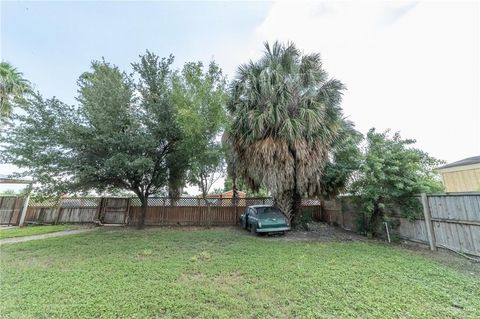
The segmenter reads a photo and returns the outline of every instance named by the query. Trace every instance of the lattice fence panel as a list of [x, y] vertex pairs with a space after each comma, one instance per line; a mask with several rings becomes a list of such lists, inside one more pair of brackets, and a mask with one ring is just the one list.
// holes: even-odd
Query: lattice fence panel
[[262, 205], [273, 205], [274, 203], [273, 198], [244, 198], [246, 199], [241, 199], [245, 201], [245, 205], [241, 205], [243, 206]]
[[[203, 198], [193, 197], [172, 198], [164, 197], [153, 197], [148, 199], [148, 207], [165, 207], [169, 206], [190, 207], [207, 206], [206, 202]], [[255, 205], [274, 205], [274, 200], [270, 197], [263, 197], [259, 198], [237, 198], [237, 206], [241, 207]], [[208, 198], [207, 200], [210, 206], [219, 207], [234, 207], [235, 205], [233, 198], [220, 198]], [[302, 199], [302, 206], [321, 206], [321, 200], [319, 199]], [[131, 206], [140, 207], [142, 202], [137, 198], [131, 198]]]
[[[208, 205], [212, 207], [234, 207], [236, 202], [231, 198], [224, 198], [220, 197], [216, 198], [209, 198], [205, 199], [197, 197], [183, 197], [179, 198], [157, 197], [148, 198], [148, 207], [206, 207], [208, 201]], [[65, 198], [61, 199], [61, 208], [92, 208], [100, 206], [101, 197], [79, 197], [77, 198]], [[254, 205], [274, 205], [274, 200], [270, 197], [261, 197], [257, 198], [237, 198], [236, 206], [243, 207]], [[57, 199], [41, 199], [31, 198], [29, 205], [29, 207], [36, 208], [54, 208], [58, 206], [59, 202]], [[302, 206], [320, 206], [320, 199], [302, 199]], [[141, 202], [136, 196], [131, 199], [131, 206], [136, 207], [141, 207]]]
[[65, 198], [61, 200], [61, 207], [64, 208], [93, 208], [97, 207], [100, 203], [101, 198], [96, 198], [90, 197], [92, 198]]
[[97, 197], [81, 197], [77, 198], [64, 198], [59, 200], [54, 198], [48, 199], [31, 198], [29, 202], [29, 207], [38, 208], [50, 208], [57, 207], [61, 203], [61, 208], [93, 208], [98, 206], [100, 202], [101, 198]]
[[[170, 206], [183, 207], [202, 207], [207, 206], [208, 201], [209, 206], [216, 207], [234, 207], [234, 202], [232, 198], [207, 198], [207, 200], [202, 198], [192, 197], [173, 198], [161, 197], [148, 198], [148, 207], [166, 207]], [[131, 205], [135, 207], [141, 206], [141, 201], [137, 198], [132, 198]], [[244, 206], [240, 203], [245, 199], [237, 199], [237, 206]]]
[[306, 199], [302, 199], [302, 206], [321, 206], [321, 200], [319, 199], [308, 199], [304, 198]]
[[46, 199], [42, 198], [43, 199], [37, 198], [31, 198], [28, 206], [34, 208], [45, 208], [56, 207], [58, 203], [58, 201], [57, 199], [49, 198]]

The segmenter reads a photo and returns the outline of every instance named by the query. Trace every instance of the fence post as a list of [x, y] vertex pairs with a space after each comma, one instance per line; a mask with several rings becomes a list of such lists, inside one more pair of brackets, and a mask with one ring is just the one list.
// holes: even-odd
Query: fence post
[[56, 218], [54, 224], [58, 224], [59, 220], [60, 220], [62, 204], [63, 202], [63, 194], [58, 201], [57, 203], [56, 214]]
[[30, 194], [32, 189], [32, 185], [30, 184], [28, 187], [26, 197], [24, 204], [22, 208], [20, 217], [19, 224], [20, 227], [23, 226], [26, 216], [30, 198]]
[[433, 224], [431, 220], [431, 214], [428, 202], [428, 198], [426, 193], [422, 193], [421, 196], [423, 210], [425, 221], [430, 248], [432, 251], [436, 251], [436, 247], [435, 236], [433, 228]]
[[100, 224], [101, 222], [101, 217], [103, 205], [104, 197], [100, 197], [100, 200], [98, 201], [96, 215], [95, 213], [95, 218], [94, 220], [99, 222]]
[[[124, 220], [124, 224], [127, 225], [129, 224], [130, 219], [131, 203], [131, 198], [127, 198], [127, 207], [125, 213]], [[147, 206], [148, 208], [148, 204], [147, 202]]]

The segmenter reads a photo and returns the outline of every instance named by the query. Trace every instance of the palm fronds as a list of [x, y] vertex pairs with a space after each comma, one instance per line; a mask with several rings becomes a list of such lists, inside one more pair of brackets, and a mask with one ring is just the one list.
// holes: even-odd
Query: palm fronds
[[25, 94], [30, 91], [30, 83], [25, 79], [24, 79], [22, 74], [8, 62], [1, 62], [0, 65], [0, 119], [3, 119], [9, 116], [11, 113], [15, 104], [20, 104], [23, 100]]
[[252, 61], [239, 67], [235, 78], [231, 85], [231, 98], [228, 109], [232, 117], [232, 122], [227, 134], [238, 175], [248, 182], [250, 187], [255, 190], [262, 186], [267, 187], [277, 200], [277, 204], [283, 208], [287, 213], [292, 211], [295, 194], [302, 196], [320, 194], [320, 179], [331, 147], [339, 134], [343, 119], [340, 103], [344, 86], [340, 81], [328, 78], [327, 72], [323, 69], [319, 54], [303, 55], [292, 43], [282, 44], [276, 41], [272, 46], [266, 42], [264, 56], [257, 61]]

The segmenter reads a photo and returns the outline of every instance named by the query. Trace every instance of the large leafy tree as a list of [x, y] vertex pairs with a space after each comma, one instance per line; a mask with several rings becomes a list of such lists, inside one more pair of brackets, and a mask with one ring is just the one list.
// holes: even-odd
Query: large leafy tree
[[0, 121], [9, 117], [15, 105], [23, 105], [25, 102], [26, 95], [31, 91], [30, 84], [17, 69], [7, 62], [1, 62], [0, 65]]
[[405, 217], [415, 218], [421, 209], [420, 203], [416, 195], [425, 192], [434, 192], [443, 190], [442, 184], [434, 169], [443, 162], [431, 157], [427, 153], [412, 147], [416, 140], [402, 139], [399, 133], [391, 135], [388, 131], [380, 133], [371, 128], [366, 137], [366, 142], [364, 153], [361, 158], [360, 168], [355, 180], [351, 186], [352, 193], [357, 196], [362, 208], [362, 225], [366, 233], [375, 235], [382, 220], [390, 215], [398, 207]]
[[362, 134], [355, 130], [353, 123], [349, 121], [344, 121], [339, 133], [338, 137], [333, 143], [329, 158], [325, 166], [321, 181], [321, 196], [326, 199], [332, 198], [343, 192], [347, 191], [357, 174], [362, 162], [362, 156], [360, 144], [363, 140]]
[[177, 127], [169, 83], [171, 74], [170, 67], [172, 59], [161, 59], [147, 52], [134, 67], [138, 81], [106, 62], [93, 62], [90, 71], [83, 74], [78, 81], [79, 88], [78, 107], [67, 105], [56, 99], [44, 99], [38, 95], [34, 95], [24, 113], [16, 115], [13, 128], [3, 135], [6, 149], [2, 152], [3, 160], [25, 169], [24, 174], [32, 176], [41, 187], [40, 191], [47, 193], [71, 192], [95, 189], [99, 191], [122, 189], [130, 190], [136, 194], [142, 203], [142, 210], [138, 226], [143, 228], [148, 198], [149, 196], [165, 190], [169, 179], [168, 157], [176, 152], [178, 143], [181, 139], [181, 132]]
[[140, 62], [133, 64], [134, 71], [140, 76], [139, 82], [135, 87], [141, 95], [143, 109], [162, 109], [165, 114], [160, 112], [156, 113], [156, 118], [146, 119], [152, 122], [152, 127], [156, 126], [155, 121], [163, 124], [157, 128], [168, 127], [170, 138], [176, 142], [171, 144], [165, 158], [165, 167], [168, 172], [167, 177], [167, 191], [169, 196], [175, 198], [180, 196], [181, 191], [185, 185], [186, 181], [186, 175], [189, 162], [185, 140], [185, 135], [179, 124], [177, 113], [178, 108], [175, 108], [175, 87], [173, 83], [176, 77], [176, 73], [170, 68], [175, 58], [171, 55], [167, 58], [162, 59], [148, 51], [145, 55], [141, 57]]
[[187, 180], [192, 184], [198, 186], [205, 199], [215, 181], [223, 175], [224, 169], [224, 153], [220, 138], [225, 127], [226, 115], [225, 105], [227, 100], [226, 81], [221, 70], [216, 63], [212, 62], [205, 68], [201, 62], [185, 64], [181, 72], [177, 73], [173, 82], [174, 93], [173, 99], [178, 112], [178, 120], [184, 134], [184, 152], [188, 157], [188, 163]]
[[223, 191], [230, 191], [234, 189], [234, 187], [237, 192], [240, 191], [245, 192], [248, 197], [269, 197], [270, 195], [267, 189], [263, 188], [263, 187], [256, 191], [257, 192], [252, 191], [249, 187], [241, 178], [237, 178], [235, 181], [235, 187], [234, 184], [234, 180], [232, 176], [228, 175], [227, 176], [224, 181], [224, 184]]
[[238, 174], [254, 190], [258, 190], [262, 185], [270, 190], [277, 203], [290, 217], [294, 225], [298, 223], [301, 217], [301, 196], [321, 194], [321, 179], [324, 167], [333, 144], [337, 138], [344, 121], [340, 105], [344, 85], [340, 81], [329, 78], [322, 66], [320, 54], [303, 54], [291, 43], [285, 45], [277, 42], [271, 46], [267, 42], [263, 57], [256, 61], [240, 66], [231, 87], [231, 101], [228, 107], [233, 120], [225, 140], [231, 147], [233, 160]]

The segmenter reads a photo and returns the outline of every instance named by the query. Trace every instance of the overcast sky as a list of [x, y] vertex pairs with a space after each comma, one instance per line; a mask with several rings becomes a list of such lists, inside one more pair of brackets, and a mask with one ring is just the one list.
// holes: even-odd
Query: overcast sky
[[[303, 52], [321, 52], [325, 68], [329, 74], [345, 83], [348, 89], [344, 94], [343, 111], [364, 134], [371, 127], [400, 131], [403, 137], [417, 139], [417, 146], [433, 156], [450, 162], [480, 154], [480, 5], [477, 1], [425, 2], [346, 2], [328, 1], [306, 2], [40, 2], [9, 2], [1, 1], [1, 59], [13, 63], [46, 97], [55, 96], [68, 103], [75, 103], [77, 77], [89, 68], [90, 61], [102, 57], [128, 71], [132, 62], [147, 49], [163, 56], [175, 54], [177, 67], [187, 61], [200, 60], [207, 62], [213, 58], [219, 63], [230, 78], [238, 65], [261, 56], [264, 41], [294, 41]], [[2, 165], [0, 174], [9, 174], [13, 167]]]

